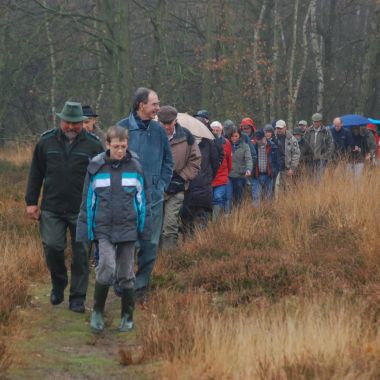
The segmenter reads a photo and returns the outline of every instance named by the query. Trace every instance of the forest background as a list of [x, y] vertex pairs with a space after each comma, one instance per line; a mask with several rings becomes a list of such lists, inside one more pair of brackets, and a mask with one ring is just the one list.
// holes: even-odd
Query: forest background
[[55, 111], [60, 111], [66, 99], [78, 100], [84, 104], [91, 104], [100, 115], [100, 123], [105, 127], [129, 113], [132, 93], [141, 85], [157, 90], [162, 104], [173, 104], [182, 112], [193, 112], [202, 108], [209, 109], [212, 119], [232, 119], [236, 122], [246, 116], [252, 117], [259, 127], [275, 118], [284, 118], [291, 127], [297, 119], [309, 120], [312, 113], [320, 110], [327, 120], [346, 113], [360, 113], [380, 119], [380, 0], [143, 0], [0, 0], [0, 143], [14, 137], [35, 135], [56, 125]]

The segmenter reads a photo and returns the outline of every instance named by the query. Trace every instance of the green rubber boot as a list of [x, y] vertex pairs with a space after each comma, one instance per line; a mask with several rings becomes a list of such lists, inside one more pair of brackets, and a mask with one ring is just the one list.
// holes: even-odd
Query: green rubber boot
[[97, 282], [95, 283], [94, 300], [94, 304], [93, 311], [91, 315], [90, 325], [92, 330], [97, 333], [104, 331], [104, 321], [103, 316], [106, 299], [108, 294], [109, 286], [100, 284]]
[[134, 309], [135, 299], [134, 288], [130, 289], [123, 289], [122, 293], [121, 302], [121, 321], [119, 327], [119, 332], [127, 332], [133, 329], [134, 325], [133, 320], [133, 313]]

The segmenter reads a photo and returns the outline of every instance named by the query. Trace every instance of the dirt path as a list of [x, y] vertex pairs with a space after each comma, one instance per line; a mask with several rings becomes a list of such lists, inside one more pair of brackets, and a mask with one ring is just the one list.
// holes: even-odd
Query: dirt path
[[[90, 309], [87, 309], [84, 315], [71, 312], [68, 308], [67, 294], [64, 303], [54, 307], [49, 304], [50, 285], [46, 284], [33, 284], [30, 289], [31, 299], [30, 306], [19, 310], [20, 322], [20, 332], [11, 344], [13, 355], [13, 363], [8, 372], [7, 379], [136, 379], [140, 380], [157, 379], [158, 375], [159, 363], [147, 363], [127, 365], [120, 364], [121, 357], [126, 358], [131, 354], [133, 362], [137, 363], [141, 354], [140, 348], [136, 343], [136, 331], [122, 334], [117, 332], [120, 311], [119, 300], [111, 290], [107, 300], [106, 311], [106, 331], [101, 335], [96, 335], [91, 332], [89, 327]], [[91, 308], [93, 291], [91, 287], [87, 304]], [[136, 327], [138, 330], [139, 309], [136, 309]]]

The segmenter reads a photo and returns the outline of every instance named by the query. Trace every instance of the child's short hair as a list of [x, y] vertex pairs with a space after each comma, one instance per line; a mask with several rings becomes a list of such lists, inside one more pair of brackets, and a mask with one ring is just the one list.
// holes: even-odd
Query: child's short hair
[[128, 129], [123, 127], [117, 126], [113, 126], [109, 127], [106, 133], [106, 140], [109, 144], [113, 138], [115, 138], [121, 140], [128, 140]]

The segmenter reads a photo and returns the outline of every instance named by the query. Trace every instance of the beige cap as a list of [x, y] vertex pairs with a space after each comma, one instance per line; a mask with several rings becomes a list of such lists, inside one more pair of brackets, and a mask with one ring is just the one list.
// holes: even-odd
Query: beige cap
[[278, 120], [275, 125], [275, 128], [279, 128], [282, 129], [286, 127], [286, 122], [283, 120]]

